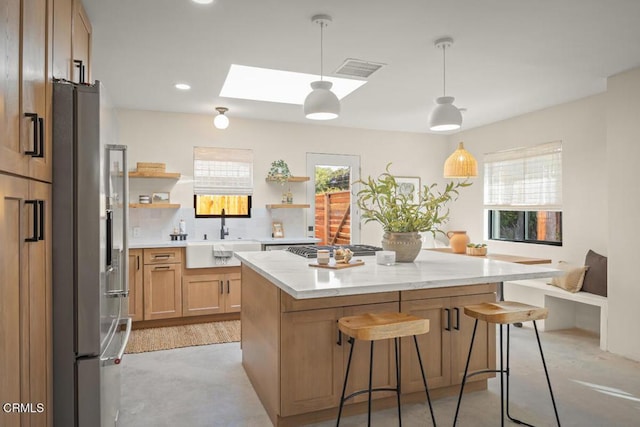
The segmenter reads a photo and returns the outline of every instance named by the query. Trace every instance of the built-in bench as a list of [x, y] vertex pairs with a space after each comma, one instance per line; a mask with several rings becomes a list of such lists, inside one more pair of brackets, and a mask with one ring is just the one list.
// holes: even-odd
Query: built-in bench
[[505, 282], [504, 287], [505, 299], [548, 308], [549, 312], [547, 319], [537, 323], [540, 330], [547, 331], [572, 328], [576, 327], [598, 333], [600, 338], [600, 349], [607, 351], [607, 329], [608, 309], [607, 298], [587, 292], [572, 293], [551, 285], [547, 284], [548, 279], [529, 280]]

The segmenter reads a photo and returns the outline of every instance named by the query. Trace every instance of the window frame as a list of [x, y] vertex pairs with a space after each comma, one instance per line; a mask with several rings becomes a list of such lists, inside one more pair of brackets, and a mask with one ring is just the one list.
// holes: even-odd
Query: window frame
[[[196, 219], [203, 218], [222, 218], [222, 214], [214, 214], [206, 215], [198, 214], [197, 209], [197, 198], [200, 196], [222, 196], [224, 195], [209, 194], [211, 195], [198, 194], [194, 194], [193, 201], [194, 211], [194, 215]], [[252, 195], [234, 195], [236, 196], [247, 197], [248, 212], [246, 215], [240, 214], [228, 214], [225, 212], [224, 218], [251, 218], [252, 206]], [[228, 194], [223, 196], [229, 196]]]
[[494, 238], [493, 227], [494, 223], [493, 219], [496, 212], [518, 212], [523, 214], [523, 220], [525, 224], [527, 224], [529, 215], [539, 212], [546, 212], [546, 210], [531, 211], [519, 210], [493, 209], [488, 209], [488, 240], [520, 243], [537, 244], [556, 246], [563, 246], [562, 233], [563, 228], [562, 223], [563, 211], [557, 211], [561, 215], [560, 219], [561, 229], [561, 239], [559, 242], [555, 241], [532, 239], [527, 239], [527, 226], [523, 227], [523, 234], [522, 239]]

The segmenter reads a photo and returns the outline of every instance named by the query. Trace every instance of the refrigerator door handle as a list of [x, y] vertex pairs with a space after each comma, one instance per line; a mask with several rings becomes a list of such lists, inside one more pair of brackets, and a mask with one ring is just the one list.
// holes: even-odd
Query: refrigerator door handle
[[111, 266], [112, 268], [113, 244], [113, 211], [107, 209], [106, 214], [106, 239], [107, 237], [106, 246], [106, 267], [108, 271]]
[[103, 365], [117, 365], [121, 363], [130, 335], [132, 327], [132, 319], [129, 317], [125, 318], [121, 318], [119, 322], [119, 326], [126, 324], [125, 333], [121, 346], [116, 355], [105, 357], [101, 357], [100, 359]]

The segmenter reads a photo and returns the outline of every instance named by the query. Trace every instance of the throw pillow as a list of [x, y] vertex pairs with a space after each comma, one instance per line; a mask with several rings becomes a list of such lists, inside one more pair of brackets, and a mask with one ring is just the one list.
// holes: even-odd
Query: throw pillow
[[563, 261], [559, 261], [555, 268], [565, 271], [565, 275], [554, 277], [550, 284], [558, 287], [573, 293], [580, 291], [583, 286], [583, 281], [588, 267], [584, 266], [576, 266]]
[[589, 249], [585, 259], [585, 265], [589, 267], [589, 269], [585, 276], [582, 290], [588, 292], [606, 297], [607, 295], [607, 257], [599, 254]]

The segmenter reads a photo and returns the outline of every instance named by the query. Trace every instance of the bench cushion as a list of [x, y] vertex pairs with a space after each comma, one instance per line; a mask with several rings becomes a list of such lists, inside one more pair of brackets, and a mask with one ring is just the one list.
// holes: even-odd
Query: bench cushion
[[584, 266], [577, 266], [561, 261], [555, 267], [564, 271], [564, 275], [552, 278], [550, 284], [573, 293], [580, 291], [583, 285], [585, 273], [588, 267]]
[[585, 274], [582, 289], [583, 291], [606, 297], [607, 295], [607, 257], [599, 254], [591, 250], [589, 250], [586, 256], [585, 263], [589, 268]]

